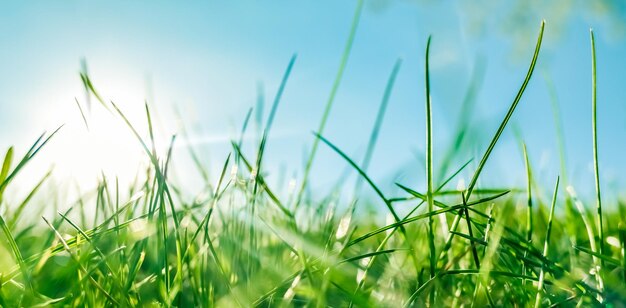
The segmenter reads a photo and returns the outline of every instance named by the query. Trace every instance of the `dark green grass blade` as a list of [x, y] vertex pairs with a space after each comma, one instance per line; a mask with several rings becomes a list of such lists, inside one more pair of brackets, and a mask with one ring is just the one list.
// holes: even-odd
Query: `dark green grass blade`
[[531, 78], [539, 56], [545, 25], [545, 21], [542, 21], [538, 38], [534, 53], [526, 76], [518, 92], [496, 132], [482, 158], [466, 190], [466, 198], [469, 200], [471, 196], [480, 175], [490, 155], [498, 141], [521, 99], [524, 92]]
[[[257, 159], [255, 169], [256, 170], [253, 191], [253, 197], [251, 209], [252, 211], [251, 220], [254, 216], [254, 212], [257, 192], [259, 187], [259, 177], [261, 176], [262, 168], [262, 162], [266, 144], [269, 134], [271, 128], [280, 102], [285, 88], [293, 67], [297, 57], [294, 53], [286, 69], [276, 95], [269, 114], [265, 129], [264, 130], [257, 154]], [[290, 217], [292, 215], [287, 215]]]
[[604, 256], [604, 235], [602, 211], [601, 195], [599, 171], [598, 154], [597, 125], [597, 89], [596, 56], [595, 40], [593, 30], [590, 30], [591, 51], [592, 67], [592, 126], [593, 148], [594, 173], [596, 196], [597, 215], [596, 220], [599, 236], [599, 253]]
[[446, 208], [411, 217], [388, 225], [367, 233], [364, 235], [353, 240], [349, 242], [347, 246], [352, 246], [375, 235], [394, 228], [413, 222], [444, 213], [450, 212], [462, 209], [466, 207], [475, 205], [480, 204], [494, 200], [507, 194], [508, 192], [503, 193], [499, 194], [467, 203], [467, 205], [461, 204], [456, 205]]
[[[429, 36], [427, 42], [425, 58], [425, 67], [426, 109], [426, 170], [427, 192], [426, 196], [428, 205], [428, 212], [434, 212], [433, 187], [433, 149], [432, 116], [432, 111], [430, 89], [429, 57], [431, 41], [431, 36]], [[435, 277], [436, 257], [434, 227], [434, 223], [433, 216], [428, 216], [428, 235], [429, 257], [429, 262], [430, 278]], [[434, 305], [434, 291], [430, 297], [430, 305]]]
[[618, 260], [608, 256], [599, 254], [599, 253], [592, 251], [592, 250], [585, 247], [577, 246], [573, 246], [573, 248], [580, 251], [590, 255], [598, 258], [602, 260], [622, 268], [622, 263]]
[[[396, 187], [397, 186], [412, 195], [418, 199], [422, 200], [422, 202], [427, 202], [427, 196], [420, 193], [414, 190], [400, 184], [396, 183]], [[434, 205], [440, 208], [449, 208], [449, 206], [441, 202], [436, 200], [433, 197], [433, 201]], [[467, 207], [466, 209], [472, 211], [478, 215], [486, 218], [490, 217], [487, 214], [483, 213], [478, 210]], [[507, 193], [511, 192], [507, 190], [497, 190], [499, 191], [495, 191], [491, 194]], [[455, 210], [454, 213], [458, 213]]]
[[339, 264], [351, 262], [375, 256], [392, 253], [398, 251], [405, 251], [408, 249], [388, 249], [386, 250], [382, 250], [363, 254], [358, 256], [352, 257], [340, 261], [336, 264]]
[[[544, 32], [545, 21], [542, 21], [539, 34], [536, 45], [530, 65], [525, 78], [518, 92], [496, 132], [482, 158], [476, 170], [473, 175], [471, 180], [465, 192], [465, 199], [470, 200], [476, 184], [483, 169], [494, 148], [503, 132], [508, 122], [512, 116], [531, 78], [538, 59]], [[461, 219], [461, 215], [457, 215], [452, 224], [451, 230], [454, 231], [458, 225]], [[454, 234], [450, 233], [443, 247], [446, 248], [450, 246], [453, 239]]]
[[[393, 206], [378, 187], [360, 167], [349, 157], [333, 144], [318, 133], [314, 133], [314, 135], [338, 154], [350, 165], [356, 170], [359, 174], [370, 186], [385, 204], [390, 213], [392, 214], [396, 222], [400, 222], [400, 218], [397, 214], [393, 207]], [[404, 233], [406, 232], [401, 225], [401, 232]]]

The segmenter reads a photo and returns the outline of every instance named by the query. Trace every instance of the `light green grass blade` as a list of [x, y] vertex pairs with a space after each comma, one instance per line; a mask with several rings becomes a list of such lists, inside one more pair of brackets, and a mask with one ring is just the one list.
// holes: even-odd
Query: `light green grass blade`
[[[354, 14], [349, 34], [342, 56], [340, 63], [330, 94], [323, 112], [321, 121], [317, 131], [319, 134], [323, 134], [337, 93], [350, 55], [363, 8], [364, 0], [357, 0], [357, 5]], [[319, 145], [319, 139], [315, 138], [305, 166], [302, 181], [299, 188], [295, 203], [297, 208], [303, 197], [308, 181], [309, 174]]]
[[[370, 134], [370, 136], [365, 153], [361, 166], [362, 170], [367, 171], [369, 167], [383, 122], [395, 82], [396, 79], [402, 64], [402, 59], [397, 59], [394, 65], [391, 73], [388, 79], [380, 106], [379, 107], [373, 128]], [[355, 193], [358, 193], [359, 189], [355, 189]], [[357, 183], [362, 183], [362, 181], [358, 181]]]
[[[547, 258], [550, 243], [550, 239], [555, 208], [557, 200], [558, 189], [559, 185], [559, 178], [557, 177], [552, 200], [546, 233], [544, 244], [543, 253], [542, 252], [543, 257]], [[545, 269], [543, 265], [542, 265], [540, 274], [537, 286], [537, 293], [535, 303], [535, 308], [537, 308], [541, 306], [542, 295], [543, 291], [545, 276]]]
[[[394, 218], [396, 222], [400, 222], [400, 218], [397, 214], [393, 206], [378, 187], [362, 169], [349, 157], [333, 144], [325, 138], [318, 133], [314, 133], [314, 135], [338, 154], [350, 165], [356, 170], [363, 179], [367, 182], [377, 195], [385, 204], [390, 213]], [[406, 233], [404, 227], [400, 226], [401, 232]]]

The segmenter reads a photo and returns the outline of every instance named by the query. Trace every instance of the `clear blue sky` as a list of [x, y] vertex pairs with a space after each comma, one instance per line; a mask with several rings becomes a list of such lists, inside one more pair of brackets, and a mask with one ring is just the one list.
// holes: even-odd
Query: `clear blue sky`
[[[277, 182], [282, 167], [287, 177], [300, 174], [305, 149], [309, 149], [342, 54], [356, 2], [347, 1], [182, 1], [3, 1], [0, 5], [0, 146], [15, 144], [23, 148], [43, 130], [51, 130], [58, 124], [81, 120], [73, 98], [85, 101], [78, 73], [81, 58], [86, 58], [93, 81], [106, 98], [114, 100], [125, 110], [141, 110], [143, 99], [149, 99], [156, 109], [167, 134], [178, 131], [172, 115], [175, 106], [181, 111], [198, 149], [216, 169], [228, 151], [228, 139], [238, 130], [248, 109], [255, 104], [258, 83], [262, 83], [269, 105], [292, 53], [299, 54], [282, 101], [268, 146], [266, 172]], [[626, 88], [623, 84], [626, 67], [626, 42], [623, 38], [624, 7], [605, 1], [579, 7], [579, 1], [549, 1], [540, 5], [491, 1], [469, 1], [367, 1], [344, 78], [331, 114], [325, 135], [351, 156], [361, 159], [390, 70], [399, 56], [403, 61], [371, 167], [372, 177], [391, 192], [395, 180], [422, 188], [424, 175], [420, 153], [424, 147], [424, 51], [427, 35], [432, 34], [432, 77], [436, 155], [447, 150], [476, 58], [485, 58], [486, 73], [471, 120], [474, 130], [469, 145], [455, 161], [457, 165], [472, 157], [478, 160], [521, 83], [533, 50], [541, 19], [546, 18], [546, 35], [536, 74], [485, 172], [485, 185], [523, 185], [523, 162], [512, 128], [518, 127], [529, 148], [539, 179], [551, 184], [559, 171], [554, 125], [545, 76], [550, 76], [557, 90], [564, 123], [570, 178], [581, 192], [592, 190], [591, 105], [589, 27], [597, 32], [600, 165], [604, 187], [624, 185], [625, 166], [622, 153], [626, 147]], [[345, 163], [322, 145], [312, 173], [314, 187], [327, 190], [345, 169]], [[57, 145], [51, 144], [52, 159], [40, 158], [40, 165], [55, 163], [60, 173], [71, 164], [61, 162], [63, 156], [81, 155], [81, 144], [71, 137], [71, 131], [85, 128], [79, 125], [67, 125]], [[189, 183], [187, 155], [181, 146], [178, 178]], [[106, 155], [89, 164], [103, 164], [104, 171], [115, 175], [117, 171], [107, 169]], [[139, 111], [135, 116], [131, 116], [139, 126], [145, 123]], [[93, 107], [92, 113], [105, 111]]]

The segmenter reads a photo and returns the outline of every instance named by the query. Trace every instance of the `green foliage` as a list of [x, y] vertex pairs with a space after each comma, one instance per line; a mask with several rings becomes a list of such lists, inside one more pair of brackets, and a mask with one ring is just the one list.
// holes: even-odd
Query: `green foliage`
[[[141, 134], [115, 103], [105, 101], [84, 71], [80, 76], [90, 94], [125, 124], [150, 163], [143, 178], [126, 188], [132, 197], [120, 202], [121, 189], [117, 182], [103, 177], [95, 190], [86, 194], [65, 212], [41, 219], [23, 215], [28, 212], [40, 212], [48, 204], [33, 197], [42, 194], [42, 185], [50, 178], [50, 171], [30, 191], [24, 200], [14, 203], [1, 198], [11, 188], [11, 182], [55, 134], [41, 136], [14, 167], [14, 148], [8, 150], [0, 173], [1, 227], [4, 240], [0, 244], [0, 305], [9, 307], [28, 306], [157, 306], [198, 307], [349, 306], [501, 306], [606, 305], [626, 301], [625, 228], [602, 222], [602, 217], [616, 219], [611, 211], [601, 211], [598, 188], [596, 224], [570, 186], [566, 200], [575, 205], [581, 219], [564, 219], [555, 208], [564, 207], [558, 197], [558, 179], [550, 205], [531, 194], [531, 187], [538, 185], [532, 175], [531, 160], [522, 146], [527, 175], [526, 189], [478, 187], [481, 174], [522, 97], [537, 62], [544, 28], [543, 22], [529, 69], [515, 98], [481, 158], [466, 189], [456, 190], [448, 186], [473, 160], [467, 153], [451, 151], [441, 158], [432, 151], [433, 126], [428, 65], [429, 39], [426, 52], [426, 191], [397, 184], [403, 194], [392, 197], [366, 173], [401, 61], [396, 62], [385, 90], [363, 163], [358, 163], [322, 134], [345, 65], [361, 8], [359, 4], [348, 44], [306, 167], [300, 186], [286, 192], [266, 182], [262, 159], [279, 102], [295, 62], [295, 55], [289, 62], [258, 144], [252, 144], [256, 157], [249, 157], [241, 149], [252, 110], [247, 115], [239, 140], [234, 140], [215, 179], [203, 166], [202, 156], [190, 149], [194, 163], [205, 183], [203, 194], [193, 199], [183, 194], [169, 176], [175, 137], [164, 154], [157, 151], [150, 108], [146, 102], [147, 137]], [[338, 154], [357, 174], [359, 178], [350, 204], [340, 205], [341, 193], [323, 196], [302, 197], [318, 142]], [[362, 213], [362, 205], [377, 206], [392, 222]], [[457, 146], [467, 137], [467, 123], [462, 123], [453, 144]], [[448, 167], [455, 171], [439, 184], [433, 171], [447, 172]], [[599, 178], [597, 157], [594, 153], [596, 186]], [[595, 93], [593, 101], [593, 133], [595, 138]], [[376, 198], [366, 199], [367, 190], [374, 193]], [[467, 162], [455, 167], [456, 158]]]

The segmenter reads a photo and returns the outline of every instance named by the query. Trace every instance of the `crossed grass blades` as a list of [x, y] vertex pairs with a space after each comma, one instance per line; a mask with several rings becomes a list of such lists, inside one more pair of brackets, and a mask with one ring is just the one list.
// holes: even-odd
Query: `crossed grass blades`
[[[358, 5], [343, 58], [302, 178], [290, 191], [271, 186], [264, 178], [263, 157], [272, 123], [297, 56], [291, 58], [265, 123], [258, 118], [259, 142], [246, 153], [243, 140], [253, 111], [248, 112], [238, 139], [232, 141], [232, 150], [224, 155], [223, 167], [214, 174], [203, 167], [203, 160], [192, 147], [187, 148], [206, 186], [200, 196], [185, 196], [168, 176], [175, 137], [164, 154], [156, 150], [150, 107], [146, 103], [147, 137], [141, 135], [116, 104], [102, 98], [86, 73], [80, 74], [86, 89], [108, 112], [115, 113], [137, 139], [150, 163], [145, 176], [124, 189], [115, 181], [102, 177], [95, 191], [87, 192], [65, 211], [53, 216], [24, 216], [25, 211], [42, 213], [46, 204], [31, 202], [50, 175], [49, 171], [20, 204], [4, 204], [0, 224], [4, 236], [0, 286], [0, 305], [5, 307], [22, 306], [245, 306], [365, 307], [370, 306], [519, 306], [602, 305], [625, 302], [626, 230], [615, 227], [624, 216], [614, 212], [602, 213], [597, 154], [595, 49], [592, 31], [592, 105], [597, 213], [591, 216], [571, 186], [562, 197], [558, 176], [548, 205], [531, 189], [536, 186], [525, 144], [522, 151], [527, 173], [527, 188], [478, 188], [481, 173], [524, 93], [538, 60], [544, 28], [543, 22], [527, 73], [514, 100], [473, 171], [472, 179], [464, 190], [449, 189], [450, 183], [474, 161], [464, 153], [448, 152], [441, 163], [433, 149], [429, 69], [430, 37], [427, 42], [425, 67], [426, 145], [424, 178], [427, 187], [424, 193], [397, 182], [405, 195], [390, 197], [366, 174], [401, 63], [399, 59], [393, 67], [361, 164], [355, 161], [322, 134], [342, 77], [360, 16], [362, 1]], [[339, 193], [319, 197], [306, 184], [319, 142], [344, 159], [358, 175], [350, 204], [338, 207]], [[7, 151], [0, 173], [0, 198], [19, 172], [58, 132], [42, 134], [15, 165], [13, 147]], [[469, 121], [462, 118], [451, 149], [457, 149], [466, 142]], [[393, 221], [385, 225], [377, 218], [361, 213], [367, 205], [387, 213]], [[478, 81], [472, 83], [461, 109], [470, 111]], [[364, 199], [366, 188], [374, 192], [375, 199]], [[122, 188], [132, 197], [124, 201], [119, 198]], [[456, 155], [467, 162], [454, 167]], [[565, 207], [561, 216], [554, 208]]]

